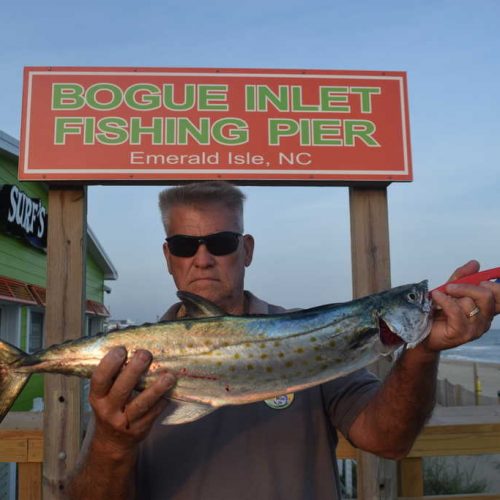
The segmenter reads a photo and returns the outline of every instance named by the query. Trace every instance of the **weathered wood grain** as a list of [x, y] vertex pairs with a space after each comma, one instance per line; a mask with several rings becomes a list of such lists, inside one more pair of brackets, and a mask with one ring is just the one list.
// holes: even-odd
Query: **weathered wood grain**
[[[46, 346], [83, 336], [84, 329], [86, 232], [86, 188], [81, 187], [73, 188], [49, 189], [48, 227], [47, 278], [47, 302], [45, 324]], [[44, 442], [43, 499], [64, 499], [64, 481], [75, 465], [79, 451], [81, 439], [80, 413], [81, 403], [79, 379], [56, 375], [45, 375], [44, 399], [45, 405], [44, 434], [47, 438]]]

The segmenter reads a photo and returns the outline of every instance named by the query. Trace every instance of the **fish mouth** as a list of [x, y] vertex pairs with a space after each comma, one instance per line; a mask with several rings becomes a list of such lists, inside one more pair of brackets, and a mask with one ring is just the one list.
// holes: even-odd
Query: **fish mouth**
[[383, 319], [379, 317], [378, 319], [379, 327], [379, 336], [381, 341], [384, 346], [399, 346], [405, 343], [399, 336], [392, 331], [390, 327]]

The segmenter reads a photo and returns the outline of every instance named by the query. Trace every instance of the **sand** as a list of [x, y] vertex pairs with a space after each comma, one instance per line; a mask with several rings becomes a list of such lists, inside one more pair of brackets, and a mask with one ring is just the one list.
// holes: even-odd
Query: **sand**
[[[439, 379], [446, 379], [453, 384], [459, 384], [468, 390], [474, 391], [474, 381], [473, 368], [474, 362], [470, 361], [441, 358], [438, 375]], [[498, 364], [492, 363], [476, 363], [478, 375], [481, 387], [481, 394], [488, 397], [497, 398], [500, 390], [500, 360]]]

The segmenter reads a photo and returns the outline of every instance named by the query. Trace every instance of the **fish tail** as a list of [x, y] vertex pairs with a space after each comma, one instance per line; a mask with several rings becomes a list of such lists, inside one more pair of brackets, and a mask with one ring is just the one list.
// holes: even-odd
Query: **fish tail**
[[0, 341], [0, 421], [1, 423], [27, 382], [31, 374], [18, 372], [14, 370], [12, 366], [14, 363], [27, 355], [16, 347], [3, 341]]

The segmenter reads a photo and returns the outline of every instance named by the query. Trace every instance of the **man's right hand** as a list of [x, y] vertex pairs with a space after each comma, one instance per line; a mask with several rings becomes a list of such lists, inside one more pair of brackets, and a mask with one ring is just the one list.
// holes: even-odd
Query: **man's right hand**
[[170, 374], [163, 375], [149, 387], [134, 397], [133, 391], [140, 379], [147, 371], [152, 359], [151, 352], [144, 350], [137, 350], [125, 365], [127, 353], [124, 347], [117, 347], [110, 350], [103, 358], [95, 370], [91, 379], [89, 399], [95, 415], [95, 427], [92, 442], [92, 449], [110, 458], [119, 460], [128, 454], [135, 453], [138, 443], [146, 437], [154, 422], [168, 403], [163, 396], [175, 384], [175, 378]]

